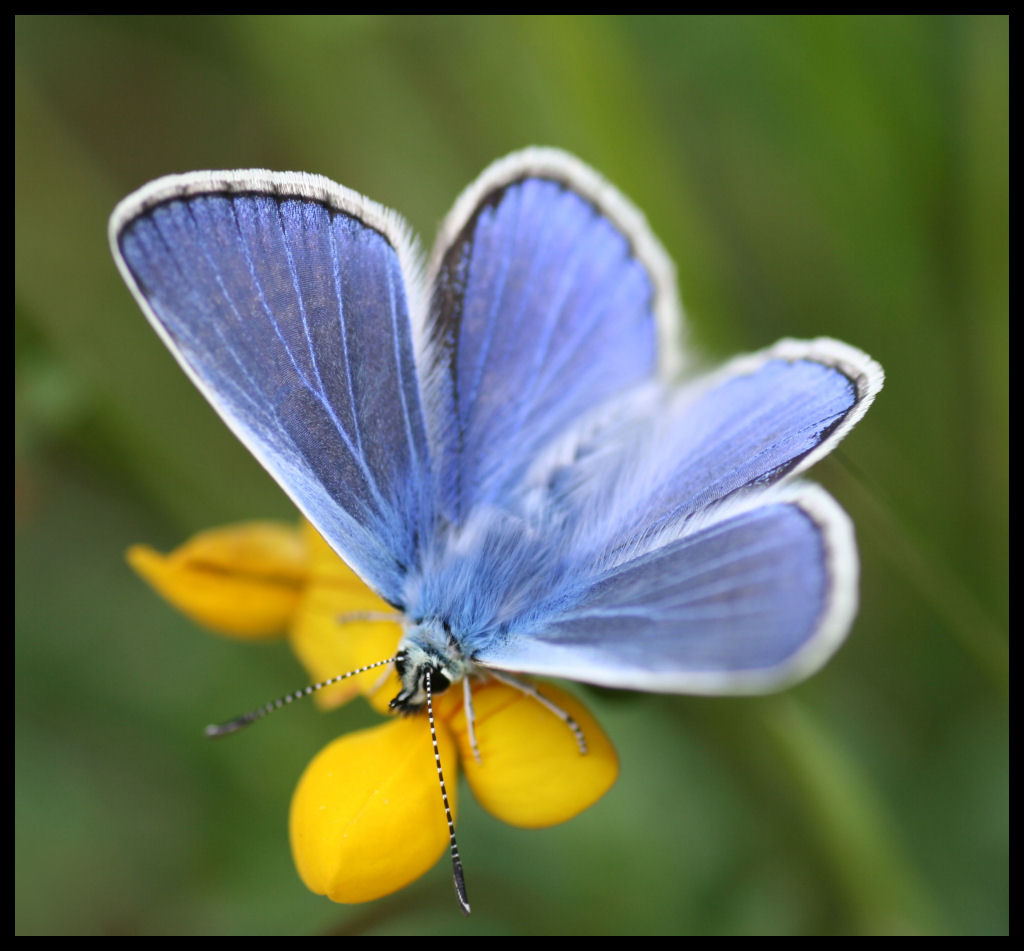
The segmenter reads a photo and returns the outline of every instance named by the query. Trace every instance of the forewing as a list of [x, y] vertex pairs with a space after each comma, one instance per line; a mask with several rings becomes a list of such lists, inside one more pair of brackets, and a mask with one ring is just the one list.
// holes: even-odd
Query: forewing
[[563, 677], [613, 687], [651, 691], [710, 694], [758, 692], [781, 687], [810, 674], [824, 663], [845, 637], [856, 608], [857, 560], [851, 525], [845, 514], [823, 490], [813, 486], [794, 486], [772, 492], [752, 508], [738, 506], [701, 530], [616, 567], [576, 591], [562, 591], [559, 599], [522, 618], [480, 650], [473, 660], [484, 666], [539, 675]]
[[317, 176], [256, 172], [195, 173], [158, 180], [120, 203], [111, 220], [111, 245], [120, 269], [151, 323], [207, 399], [338, 553], [390, 603], [401, 603], [403, 577], [417, 559], [418, 540], [430, 524], [430, 468], [412, 347], [405, 282], [413, 253], [399, 219], [361, 197]]
[[459, 200], [443, 229], [431, 271], [432, 298], [422, 348], [425, 356], [428, 417], [436, 453], [441, 510], [453, 522], [461, 525], [474, 507], [501, 501], [518, 483], [539, 450], [584, 414], [632, 386], [664, 370], [676, 351], [671, 338], [679, 321], [671, 265], [638, 212], [599, 177], [576, 160], [552, 150], [533, 149], [513, 155], [491, 167]]

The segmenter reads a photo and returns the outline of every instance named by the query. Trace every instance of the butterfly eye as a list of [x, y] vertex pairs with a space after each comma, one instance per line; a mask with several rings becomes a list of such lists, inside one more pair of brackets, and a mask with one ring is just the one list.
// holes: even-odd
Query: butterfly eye
[[431, 673], [431, 688], [434, 693], [440, 693], [446, 690], [450, 686], [451, 682], [450, 678], [439, 668], [432, 665], [430, 669]]

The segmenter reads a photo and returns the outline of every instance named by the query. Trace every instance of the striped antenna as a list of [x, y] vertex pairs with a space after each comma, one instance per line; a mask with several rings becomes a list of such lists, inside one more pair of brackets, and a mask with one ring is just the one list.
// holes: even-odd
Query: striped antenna
[[468, 916], [471, 912], [466, 889], [463, 870], [456, 839], [455, 830], [440, 759], [432, 705], [431, 675], [430, 667], [426, 666], [424, 670], [425, 687], [428, 719], [435, 761], [449, 833], [454, 885], [461, 912]]
[[208, 738], [215, 738], [234, 733], [277, 710], [295, 701], [348, 678], [394, 662], [394, 657], [388, 658], [308, 686], [273, 701], [245, 714], [223, 723], [207, 725], [204, 732]]

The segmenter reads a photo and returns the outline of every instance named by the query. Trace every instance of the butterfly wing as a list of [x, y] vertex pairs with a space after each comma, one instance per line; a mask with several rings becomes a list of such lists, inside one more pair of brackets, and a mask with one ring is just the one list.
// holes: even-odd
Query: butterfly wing
[[414, 252], [400, 219], [365, 199], [317, 176], [246, 171], [173, 176], [155, 182], [121, 202], [110, 221], [111, 244], [118, 266], [151, 323], [207, 399], [334, 548], [386, 601], [401, 604], [403, 578], [417, 560], [417, 540], [432, 524], [430, 463], [414, 361], [406, 292], [408, 276], [415, 271]]
[[423, 344], [427, 413], [437, 460], [440, 508], [452, 523], [461, 524], [475, 508], [501, 501], [518, 486], [537, 452], [585, 413], [662, 369], [677, 351], [671, 339], [679, 322], [671, 265], [639, 213], [592, 171], [562, 152], [532, 148], [496, 163], [459, 199], [444, 226], [430, 270], [433, 291]]
[[783, 340], [763, 352], [736, 359], [717, 372], [661, 400], [644, 400], [616, 426], [591, 438], [596, 444], [590, 453], [577, 450], [563, 473], [544, 472], [547, 480], [562, 479], [576, 494], [569, 497], [568, 517], [584, 526], [591, 548], [602, 553], [623, 548], [647, 548], [673, 538], [705, 513], [731, 497], [757, 491], [791, 478], [831, 451], [865, 413], [882, 385], [882, 369], [862, 352], [832, 339], [807, 341]]
[[719, 520], [638, 557], [615, 565], [545, 611], [523, 618], [502, 637], [495, 638], [474, 659], [483, 666], [544, 676], [562, 677], [612, 687], [650, 691], [708, 694], [761, 692], [785, 686], [817, 670], [842, 642], [856, 611], [857, 560], [852, 528], [846, 515], [823, 490], [805, 484], [761, 496], [753, 508], [733, 504], [720, 512]]

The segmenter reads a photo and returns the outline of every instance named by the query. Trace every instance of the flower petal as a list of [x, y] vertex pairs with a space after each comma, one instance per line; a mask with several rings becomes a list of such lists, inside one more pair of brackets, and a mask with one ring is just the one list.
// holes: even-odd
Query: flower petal
[[[379, 621], [345, 620], [346, 615], [358, 613], [395, 614], [394, 609], [376, 595], [339, 557], [310, 525], [305, 524], [303, 532], [309, 559], [309, 581], [289, 632], [292, 648], [314, 681], [321, 681], [394, 655], [402, 632], [399, 624]], [[317, 692], [313, 697], [322, 709], [334, 708], [360, 693], [367, 695], [375, 708], [382, 712], [386, 711], [390, 700], [402, 689], [397, 675], [380, 667]]]
[[582, 729], [589, 752], [580, 754], [573, 730], [538, 701], [507, 685], [491, 682], [473, 689], [475, 729], [482, 762], [477, 763], [470, 748], [464, 712], [460, 711], [448, 722], [457, 739], [467, 779], [479, 803], [496, 817], [519, 827], [540, 828], [567, 821], [597, 801], [613, 784], [618, 774], [618, 758], [609, 740], [587, 709], [571, 694], [545, 683], [539, 688], [542, 694], [571, 715]]
[[[449, 842], [426, 717], [417, 716], [397, 719], [377, 727], [344, 736], [327, 746], [312, 760], [300, 780], [291, 804], [290, 829], [293, 855], [302, 880], [314, 892], [346, 904], [367, 901], [395, 892], [431, 869]], [[449, 729], [437, 721], [438, 742], [451, 806], [456, 807], [457, 753]]]
[[297, 606], [307, 575], [307, 556], [302, 538], [294, 527], [271, 522], [249, 522], [202, 532], [165, 556], [146, 546], [133, 546], [126, 554], [132, 568], [167, 600], [192, 619], [223, 634], [244, 639], [266, 639], [284, 632]]

